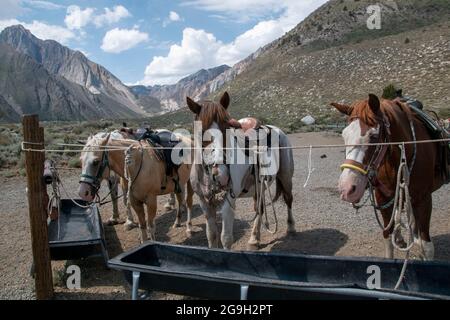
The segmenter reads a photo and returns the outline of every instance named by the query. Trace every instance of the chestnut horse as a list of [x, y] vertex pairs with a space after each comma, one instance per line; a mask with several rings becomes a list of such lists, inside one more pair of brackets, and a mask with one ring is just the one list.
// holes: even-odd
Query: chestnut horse
[[[382, 215], [385, 229], [383, 235], [385, 242], [385, 258], [393, 258], [393, 245], [391, 241], [393, 227], [388, 228], [393, 212], [393, 199], [396, 187], [397, 172], [401, 159], [401, 150], [396, 144], [389, 146], [355, 146], [346, 148], [346, 159], [342, 167], [342, 172], [339, 182], [339, 189], [342, 200], [355, 204], [361, 201], [367, 187], [371, 185], [375, 192], [375, 198]], [[380, 100], [376, 95], [370, 94], [368, 100], [360, 101], [347, 105], [332, 103], [333, 107], [349, 117], [349, 124], [344, 130], [342, 134], [346, 145], [356, 145], [385, 142], [402, 142], [433, 139], [424, 124], [407, 105], [397, 100]], [[430, 237], [430, 223], [432, 208], [432, 193], [440, 188], [445, 183], [440, 168], [439, 143], [405, 144], [406, 149], [407, 165], [411, 169], [409, 189], [415, 222], [413, 228], [415, 243], [419, 244], [423, 250], [424, 259], [432, 260], [434, 256], [434, 246]]]
[[[226, 131], [233, 127], [238, 128], [240, 123], [231, 118], [228, 113], [230, 101], [229, 95], [226, 91], [218, 103], [211, 101], [204, 101], [196, 102], [188, 97], [187, 102], [189, 108], [195, 115], [197, 123], [202, 123], [201, 141], [209, 135], [213, 135], [211, 143], [195, 142], [195, 147], [202, 149], [204, 157], [201, 161], [193, 164], [190, 181], [194, 190], [199, 197], [201, 207], [206, 217], [207, 236], [209, 248], [217, 248], [219, 243], [219, 232], [216, 222], [217, 211], [221, 211], [222, 221], [222, 230], [220, 239], [224, 249], [231, 249], [233, 242], [233, 229], [236, 199], [240, 197], [253, 197], [256, 202], [255, 172], [254, 165], [249, 162], [249, 155], [245, 156], [246, 160], [241, 163], [223, 161], [222, 148], [228, 138]], [[288, 138], [280, 129], [269, 125], [272, 135], [278, 137], [276, 142], [282, 149], [269, 148], [268, 153], [279, 155], [270, 158], [270, 165], [275, 167], [266, 175], [269, 180], [269, 187], [271, 182], [276, 182], [276, 194], [273, 203], [282, 195], [288, 208], [287, 225], [287, 232], [295, 232], [295, 223], [292, 214], [292, 179], [294, 171], [293, 155]], [[260, 232], [264, 208], [262, 204], [259, 210], [255, 204], [255, 209], [258, 213], [255, 220], [248, 245], [250, 249], [258, 249], [260, 242]], [[207, 154], [221, 154], [217, 158]], [[217, 193], [220, 200], [216, 202]], [[222, 143], [216, 144], [219, 139]], [[213, 157], [216, 160], [210, 161]], [[195, 139], [200, 139], [196, 135]], [[262, 176], [258, 176], [258, 181]]]

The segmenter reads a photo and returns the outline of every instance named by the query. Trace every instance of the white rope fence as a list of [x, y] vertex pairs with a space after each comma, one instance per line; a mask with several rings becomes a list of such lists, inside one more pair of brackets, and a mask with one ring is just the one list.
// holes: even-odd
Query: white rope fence
[[[295, 150], [310, 149], [308, 150], [317, 149], [323, 149], [342, 148], [351, 147], [374, 146], [393, 146], [410, 145], [445, 142], [450, 142], [450, 138], [445, 139], [425, 140], [393, 142], [374, 143], [360, 144], [340, 144], [318, 145], [304, 145], [280, 147], [270, 147], [270, 149], [286, 150], [287, 149]], [[40, 149], [26, 148], [25, 145], [38, 145], [43, 146], [43, 144], [23, 141], [21, 144], [21, 150], [27, 152], [37, 152], [60, 153], [92, 152], [101, 151], [126, 151], [130, 146], [118, 147], [120, 146], [103, 146], [87, 147], [85, 150], [83, 145], [67, 144], [58, 144], [58, 146], [70, 146], [68, 147], [76, 146], [81, 149], [45, 149], [47, 148]], [[175, 149], [183, 149], [183, 146], [175, 146], [174, 148], [166, 147], [143, 146], [143, 149], [157, 149], [162, 150], [167, 149], [171, 150]], [[203, 147], [194, 147], [184, 146], [192, 150], [203, 150]], [[224, 147], [223, 150], [236, 150], [235, 146], [230, 148]], [[258, 149], [269, 148], [266, 146], [259, 146]]]

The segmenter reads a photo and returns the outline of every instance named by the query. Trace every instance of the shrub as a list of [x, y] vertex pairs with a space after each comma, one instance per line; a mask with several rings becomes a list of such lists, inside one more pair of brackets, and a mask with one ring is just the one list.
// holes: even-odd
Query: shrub
[[389, 99], [391, 100], [396, 98], [397, 96], [397, 89], [394, 84], [390, 84], [384, 88], [382, 97], [385, 99]]
[[68, 161], [68, 166], [72, 168], [81, 168], [81, 160], [78, 158], [73, 158]]

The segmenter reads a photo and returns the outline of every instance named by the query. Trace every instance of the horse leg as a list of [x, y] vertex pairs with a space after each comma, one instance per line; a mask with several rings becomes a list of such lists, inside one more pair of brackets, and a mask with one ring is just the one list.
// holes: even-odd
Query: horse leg
[[175, 205], [175, 195], [174, 193], [170, 193], [170, 197], [169, 199], [164, 206], [165, 210], [168, 211], [172, 210]]
[[222, 225], [221, 240], [223, 248], [227, 250], [230, 250], [234, 240], [233, 237], [233, 233], [234, 217], [235, 215], [234, 210], [230, 204], [230, 202], [226, 200], [223, 205], [221, 210], [222, 216]]
[[149, 195], [146, 202], [147, 208], [147, 219], [148, 229], [150, 240], [156, 241], [156, 234], [155, 219], [157, 211], [157, 197], [154, 195]]
[[138, 227], [138, 224], [135, 223], [131, 208], [128, 204], [128, 182], [127, 180], [122, 178], [121, 181], [121, 185], [123, 197], [123, 203], [126, 209], [127, 213], [127, 219], [124, 225], [125, 230], [128, 231], [132, 230], [134, 228]]
[[256, 211], [256, 217], [253, 226], [250, 239], [248, 242], [248, 249], [251, 250], [258, 250], [260, 245], [260, 234], [263, 210], [263, 206], [261, 203], [260, 208], [258, 208], [256, 196], [254, 196], [254, 199]]
[[108, 187], [110, 191], [110, 194], [112, 202], [113, 209], [113, 213], [111, 217], [106, 224], [111, 225], [115, 225], [119, 223], [119, 219], [118, 202], [117, 198], [118, 196], [118, 177], [111, 175], [108, 179]]
[[201, 207], [206, 217], [206, 231], [208, 242], [208, 247], [211, 248], [218, 248], [218, 240], [219, 242], [218, 233], [218, 229], [216, 219], [216, 212], [215, 210], [211, 208], [201, 200], [200, 201]]
[[282, 188], [283, 198], [285, 203], [286, 203], [288, 211], [287, 218], [287, 234], [294, 234], [296, 233], [295, 224], [295, 220], [292, 213], [292, 205], [293, 201], [292, 188], [292, 180], [287, 181], [289, 182], [284, 182], [280, 180], [277, 179], [277, 184], [279, 184], [280, 185], [276, 187], [280, 187]]
[[187, 184], [187, 194], [186, 198], [187, 210], [186, 232], [188, 237], [191, 237], [192, 235], [192, 221], [191, 223], [192, 214], [193, 198], [194, 192], [190, 183], [190, 181], [188, 181]]
[[430, 223], [432, 208], [432, 197], [429, 193], [420, 203], [413, 205], [413, 209], [418, 231], [419, 239], [415, 239], [415, 242], [420, 245], [423, 251], [423, 259], [429, 261], [434, 259], [434, 245], [431, 240], [429, 231], [430, 227]]
[[141, 236], [141, 243], [143, 243], [148, 240], [147, 232], [146, 227], [145, 213], [144, 209], [143, 202], [140, 201], [131, 196], [130, 199], [131, 204], [136, 213], [138, 217]]
[[[385, 249], [385, 258], [389, 259], [393, 259], [394, 257], [394, 248], [392, 243], [392, 239], [393, 225], [389, 230], [385, 231], [383, 231], [383, 237]], [[390, 211], [390, 208], [381, 211], [383, 222], [384, 228], [388, 228], [387, 227], [390, 221], [392, 214], [392, 212]]]
[[185, 199], [185, 186], [180, 186], [181, 190], [181, 192], [176, 194], [177, 202], [178, 206], [177, 210], [176, 219], [173, 225], [173, 228], [177, 228], [181, 227], [181, 223], [182, 215], [185, 210], [186, 206]]

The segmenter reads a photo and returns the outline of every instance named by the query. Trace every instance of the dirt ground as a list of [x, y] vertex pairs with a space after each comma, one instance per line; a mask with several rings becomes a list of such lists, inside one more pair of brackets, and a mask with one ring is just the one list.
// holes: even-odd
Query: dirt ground
[[[315, 149], [312, 155], [314, 171], [307, 187], [303, 187], [307, 175], [309, 150], [295, 150], [294, 201], [293, 211], [295, 216], [297, 233], [293, 236], [286, 237], [286, 207], [282, 201], [277, 203], [276, 207], [280, 223], [278, 233], [274, 235], [262, 230], [262, 251], [287, 252], [326, 255], [349, 256], [383, 256], [384, 249], [380, 231], [372, 211], [366, 207], [357, 213], [350, 205], [340, 201], [336, 188], [339, 175], [338, 166], [344, 158], [343, 149]], [[0, 196], [0, 216], [2, 220], [0, 227], [0, 299], [34, 299], [33, 291], [34, 281], [29, 275], [31, 256], [28, 215], [24, 178], [3, 178]], [[130, 289], [120, 272], [106, 269], [101, 259], [92, 258], [82, 261], [52, 262], [54, 276], [56, 299], [130, 299]], [[160, 197], [158, 214], [156, 222], [158, 241], [197, 246], [207, 246], [204, 218], [195, 198], [194, 203], [193, 222], [196, 231], [190, 239], [186, 237], [184, 228], [171, 229], [175, 216], [175, 211], [165, 212], [162, 205], [168, 197]], [[436, 248], [435, 259], [450, 261], [450, 208], [449, 195], [450, 188], [448, 184], [433, 194], [432, 236]], [[138, 245], [138, 230], [124, 231], [123, 224], [112, 227], [105, 227], [107, 247], [110, 257], [114, 256]], [[250, 235], [253, 206], [250, 200], [238, 200], [234, 235], [235, 239], [234, 250], [245, 250]], [[327, 144], [343, 143], [339, 135], [328, 133], [302, 133], [289, 136], [293, 145]], [[65, 289], [64, 282], [65, 266], [73, 264], [80, 266], [82, 275], [81, 283], [82, 289], [73, 291]], [[78, 171], [61, 171], [60, 174], [68, 190], [75, 196], [78, 185]], [[155, 292], [149, 297], [155, 299], [169, 299], [188, 298]], [[104, 222], [111, 214], [112, 208], [109, 203], [100, 209]], [[124, 206], [120, 202], [120, 213], [124, 217]], [[103, 186], [102, 192], [106, 194], [107, 187]], [[396, 257], [403, 257], [397, 253]]]

